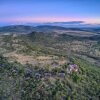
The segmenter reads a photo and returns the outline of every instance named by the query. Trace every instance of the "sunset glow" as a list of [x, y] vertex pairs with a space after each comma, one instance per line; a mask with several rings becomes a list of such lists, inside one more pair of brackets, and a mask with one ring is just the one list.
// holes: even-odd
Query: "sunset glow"
[[29, 0], [0, 0], [0, 23], [10, 23], [14, 24], [19, 23], [32, 23], [37, 22], [41, 23], [48, 22], [61, 22], [78, 21], [82, 21], [87, 24], [100, 24], [100, 13], [98, 13], [100, 9], [100, 0]]
[[0, 19], [0, 22], [7, 22], [11, 23], [9, 22], [14, 23], [31, 23], [38, 22], [36, 23], [40, 22], [38, 23], [52, 22], [64, 22], [77, 21], [82, 21], [87, 24], [100, 24], [100, 19], [89, 19], [85, 18], [87, 19], [72, 18], [68, 18], [62, 17], [64, 18], [54, 17], [50, 17], [52, 18], [48, 17], [49, 18], [42, 17], [41, 18], [37, 17], [38, 18], [26, 17], [27, 18], [21, 17], [23, 18], [7, 18], [9, 19], [6, 18], [2, 19], [4, 18]]

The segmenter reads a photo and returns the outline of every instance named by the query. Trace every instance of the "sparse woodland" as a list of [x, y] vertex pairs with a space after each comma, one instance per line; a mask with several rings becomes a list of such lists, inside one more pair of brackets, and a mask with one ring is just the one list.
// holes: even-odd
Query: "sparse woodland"
[[[0, 35], [0, 89], [0, 100], [99, 100], [100, 98], [100, 40], [96, 37], [84, 37], [72, 36], [64, 34], [51, 33], [37, 32], [33, 32], [29, 34], [23, 34], [15, 35], [17, 34], [5, 35]], [[72, 64], [76, 64], [78, 67], [78, 71], [73, 71], [70, 73], [68, 73], [68, 67]]]

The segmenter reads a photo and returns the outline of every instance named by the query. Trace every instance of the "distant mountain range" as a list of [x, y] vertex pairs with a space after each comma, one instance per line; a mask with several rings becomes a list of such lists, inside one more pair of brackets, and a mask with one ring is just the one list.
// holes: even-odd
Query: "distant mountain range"
[[[88, 28], [96, 28], [96, 27], [99, 27], [100, 28], [100, 24], [88, 24], [83, 21], [70, 21], [70, 22], [51, 22], [51, 23], [42, 23], [42, 24], [37, 24], [37, 25], [51, 25], [51, 26], [62, 26], [62, 27], [67, 27], [67, 28], [87, 28], [88, 27]], [[29, 24], [29, 25], [34, 25], [34, 24]], [[36, 25], [36, 24], [35, 25]]]
[[33, 31], [34, 29], [35, 28], [31, 26], [19, 25], [12, 25], [10, 26], [0, 27], [0, 33], [10, 33], [8, 32], [15, 33], [29, 33]]
[[[58, 26], [70, 28], [88, 28], [86, 27], [91, 28], [96, 28], [96, 27], [100, 28], [100, 24], [88, 24], [83, 21], [71, 21], [67, 22], [55, 22], [41, 23], [21, 23], [17, 24], [18, 25], [23, 25], [37, 27], [35, 26], [47, 25], [54, 26]], [[12, 23], [0, 23], [0, 26], [7, 26], [12, 25], [16, 25], [16, 24]]]
[[[91, 28], [85, 27], [87, 28], [81, 28], [83, 27], [79, 28], [78, 27], [76, 28], [72, 28], [59, 26], [47, 25], [34, 26], [24, 25], [12, 25], [8, 26], [0, 27], [0, 33], [11, 33], [9, 32], [14, 33], [31, 33], [32, 31], [43, 32], [50, 32], [65, 31], [71, 30], [76, 31], [84, 31], [95, 32], [98, 33], [96, 32], [100, 33], [100, 28], [98, 27]], [[74, 23], [73, 21], [72, 23]]]

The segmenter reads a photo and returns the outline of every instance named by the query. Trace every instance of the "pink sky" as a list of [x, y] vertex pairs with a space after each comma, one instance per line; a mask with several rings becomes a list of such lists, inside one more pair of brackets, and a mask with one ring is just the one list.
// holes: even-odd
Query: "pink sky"
[[100, 24], [100, 19], [97, 18], [97, 19], [90, 18], [92, 19], [88, 18], [77, 18], [67, 17], [69, 18], [65, 17], [59, 17], [61, 18], [57, 17], [44, 17], [38, 18], [40, 17], [35, 18], [31, 17], [24, 17], [20, 18], [7, 18], [9, 19], [5, 18], [0, 19], [0, 22], [4, 22], [15, 23], [28, 23], [41, 22], [41, 23], [44, 22], [64, 22], [77, 21], [83, 21], [87, 24]]

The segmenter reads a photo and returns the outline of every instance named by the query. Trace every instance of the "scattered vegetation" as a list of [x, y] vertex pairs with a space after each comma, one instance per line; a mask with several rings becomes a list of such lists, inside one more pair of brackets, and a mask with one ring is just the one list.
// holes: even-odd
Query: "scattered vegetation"
[[65, 65], [60, 68], [48, 69], [48, 66], [44, 67], [46, 68], [41, 68], [38, 66], [33, 66], [29, 64], [27, 64], [24, 66], [17, 62], [15, 62], [11, 63], [7, 61], [7, 59], [1, 56], [0, 57], [0, 96], [0, 100], [40, 100], [52, 100], [70, 100], [68, 99], [75, 100], [89, 100], [87, 99], [99, 100], [100, 94], [99, 89], [100, 91], [100, 84], [99, 86], [100, 80], [100, 68], [93, 66], [87, 62], [83, 61], [80, 59], [76, 58], [74, 59], [74, 63], [78, 63], [76, 64], [78, 65], [80, 70], [79, 73], [75, 72], [74, 72], [71, 74], [67, 73], [67, 69], [68, 65]]
[[[99, 41], [96, 37], [94, 38], [84, 37], [70, 36], [67, 34], [59, 34], [55, 32], [50, 33], [38, 32], [33, 32], [30, 34], [21, 34], [1, 35], [0, 38], [0, 91], [0, 100], [99, 100], [100, 98], [100, 45]], [[77, 66], [73, 69], [73, 65]], [[71, 70], [70, 73], [67, 71]]]

